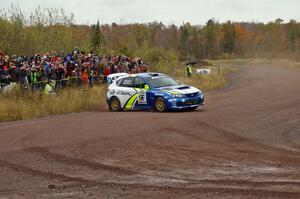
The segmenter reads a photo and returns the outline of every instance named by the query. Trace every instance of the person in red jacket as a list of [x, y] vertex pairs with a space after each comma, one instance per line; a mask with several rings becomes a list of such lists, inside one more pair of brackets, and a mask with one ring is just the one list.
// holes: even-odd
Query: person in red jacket
[[83, 85], [87, 85], [88, 83], [88, 79], [87, 70], [85, 69], [83, 69], [81, 75]]
[[108, 64], [105, 69], [104, 83], [105, 82], [107, 82], [107, 76], [110, 75], [110, 68]]

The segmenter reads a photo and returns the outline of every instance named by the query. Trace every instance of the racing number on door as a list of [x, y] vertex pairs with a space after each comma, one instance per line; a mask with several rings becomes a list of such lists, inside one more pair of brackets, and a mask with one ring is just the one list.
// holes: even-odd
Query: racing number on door
[[147, 104], [146, 91], [140, 91], [138, 97], [138, 104]]
[[147, 103], [147, 99], [146, 92], [148, 92], [144, 89], [146, 84], [146, 83], [143, 79], [139, 78], [136, 78], [135, 81], [135, 87], [138, 92], [137, 103], [140, 105], [146, 105]]

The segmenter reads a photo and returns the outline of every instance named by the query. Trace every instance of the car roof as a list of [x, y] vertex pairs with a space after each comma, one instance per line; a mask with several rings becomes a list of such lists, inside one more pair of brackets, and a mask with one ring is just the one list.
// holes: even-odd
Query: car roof
[[161, 73], [152, 72], [150, 73], [141, 73], [129, 75], [132, 77], [139, 77], [143, 78], [154, 77], [161, 76], [165, 76], [165, 75]]
[[108, 76], [108, 77], [112, 77], [111, 78], [119, 76], [126, 76], [130, 74], [126, 73], [114, 73], [109, 75]]

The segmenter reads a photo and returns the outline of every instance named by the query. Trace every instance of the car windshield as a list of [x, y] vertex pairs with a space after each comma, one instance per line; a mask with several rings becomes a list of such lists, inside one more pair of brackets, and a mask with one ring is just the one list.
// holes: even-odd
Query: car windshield
[[146, 79], [153, 85], [151, 86], [155, 86], [153, 87], [157, 88], [170, 86], [174, 86], [181, 85], [178, 82], [171, 78], [167, 76], [153, 76], [155, 77], [150, 77]]

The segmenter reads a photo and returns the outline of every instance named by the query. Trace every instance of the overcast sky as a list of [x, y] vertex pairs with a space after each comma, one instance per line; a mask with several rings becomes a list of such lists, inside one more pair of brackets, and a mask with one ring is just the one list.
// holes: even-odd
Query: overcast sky
[[26, 13], [30, 13], [35, 8], [39, 6], [46, 7], [64, 8], [67, 13], [74, 13], [75, 17], [76, 23], [95, 23], [99, 19], [101, 24], [114, 22], [119, 23], [142, 23], [156, 21], [161, 21], [167, 25], [174, 23], [178, 25], [184, 22], [190, 22], [194, 25], [202, 25], [212, 17], [222, 22], [227, 20], [238, 21], [244, 21], [267, 22], [280, 18], [284, 19], [286, 22], [291, 19], [300, 20], [300, 0], [214, 0], [0, 0], [0, 9], [9, 9], [12, 3], [23, 9]]

